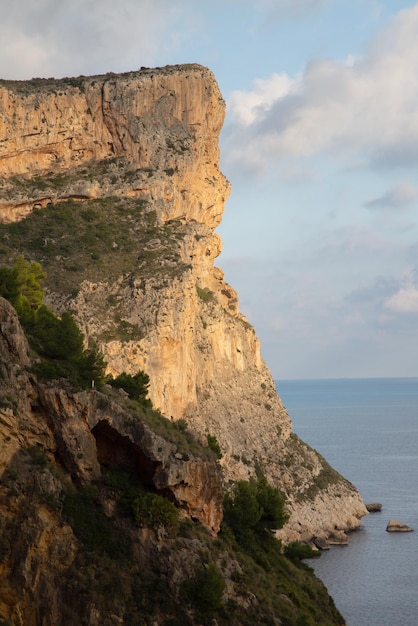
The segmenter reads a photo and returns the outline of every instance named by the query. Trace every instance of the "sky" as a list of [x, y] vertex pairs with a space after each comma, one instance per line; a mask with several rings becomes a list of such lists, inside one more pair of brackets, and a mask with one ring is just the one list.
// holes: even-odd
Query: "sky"
[[219, 231], [225, 246], [216, 264], [224, 270], [228, 282], [238, 291], [241, 310], [257, 330], [263, 356], [275, 379], [418, 376], [418, 2], [387, 0], [110, 0], [20, 0], [2, 7], [0, 30], [0, 78], [17, 79], [87, 75], [182, 63], [199, 63], [213, 70], [228, 108], [220, 141], [222, 170], [233, 186]]

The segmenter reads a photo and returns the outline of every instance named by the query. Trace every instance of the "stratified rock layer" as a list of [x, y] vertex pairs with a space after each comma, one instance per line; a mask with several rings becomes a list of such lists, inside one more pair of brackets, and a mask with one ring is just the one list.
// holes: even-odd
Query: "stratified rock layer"
[[[70, 307], [87, 337], [98, 341], [113, 374], [145, 370], [151, 378], [150, 395], [155, 406], [173, 420], [185, 419], [197, 433], [215, 435], [220, 445], [225, 479], [245, 479], [259, 467], [287, 496], [292, 517], [282, 534], [284, 539], [319, 537], [355, 528], [367, 512], [358, 491], [329, 467], [320, 456], [291, 434], [291, 421], [276, 392], [272, 377], [260, 354], [260, 345], [253, 329], [239, 311], [237, 293], [225, 282], [222, 270], [214, 267], [214, 259], [221, 253], [221, 240], [214, 230], [220, 221], [230, 186], [219, 169], [218, 138], [225, 114], [224, 103], [212, 72], [200, 66], [192, 65], [86, 78], [21, 82], [3, 82], [0, 86], [0, 131], [5, 139], [0, 145], [0, 173], [3, 192], [0, 212], [3, 222], [19, 219], [59, 200], [77, 201], [80, 209], [96, 198], [114, 196], [120, 200], [141, 202], [155, 216], [156, 226], [128, 273], [96, 279], [93, 266], [88, 279], [82, 274], [76, 288], [66, 288], [67, 281], [50, 280], [49, 304], [59, 312]], [[137, 337], [108, 336], [112, 319], [138, 330]], [[178, 225], [175, 255], [168, 255], [165, 241], [173, 224]], [[77, 251], [68, 251], [67, 263], [74, 285]], [[52, 259], [39, 247], [30, 254], [45, 264]], [[48, 274], [55, 273], [63, 258], [57, 254]], [[54, 246], [45, 227], [42, 246]], [[116, 237], [110, 247], [117, 252], [124, 246]]]

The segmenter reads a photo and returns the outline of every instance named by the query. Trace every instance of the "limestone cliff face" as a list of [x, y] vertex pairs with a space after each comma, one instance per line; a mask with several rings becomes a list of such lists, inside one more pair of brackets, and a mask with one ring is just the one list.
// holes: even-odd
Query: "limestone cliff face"
[[162, 220], [184, 217], [207, 223], [211, 226], [219, 224], [230, 186], [219, 171], [218, 136], [224, 117], [221, 94], [213, 77], [206, 69], [195, 65], [111, 75], [65, 80], [0, 81], [0, 176], [23, 174], [38, 175], [52, 170], [60, 172], [94, 161], [125, 156], [129, 164], [128, 184], [122, 185], [113, 176], [104, 184], [99, 180], [78, 181], [54, 194], [44, 187], [41, 193], [31, 196], [12, 193], [7, 203], [7, 188], [0, 209], [4, 219], [12, 219], [51, 198], [70, 195], [81, 198], [118, 194], [151, 200]]
[[[87, 338], [98, 341], [112, 374], [145, 370], [151, 378], [150, 395], [155, 406], [174, 420], [182, 418], [200, 435], [215, 435], [221, 447], [225, 480], [247, 478], [259, 466], [287, 495], [292, 515], [284, 534], [288, 538], [309, 537], [357, 527], [366, 510], [357, 490], [325, 465], [321, 458], [291, 434], [291, 421], [275, 390], [273, 380], [261, 356], [259, 343], [252, 327], [239, 311], [237, 295], [213, 262], [221, 250], [221, 240], [214, 231], [221, 218], [230, 187], [219, 169], [218, 137], [224, 118], [224, 103], [211, 71], [194, 65], [86, 78], [0, 83], [0, 172], [2, 191], [0, 214], [4, 223], [51, 210], [61, 200], [72, 200], [71, 211], [94, 211], [97, 218], [106, 221], [106, 211], [113, 211], [112, 204], [97, 204], [100, 198], [114, 197], [119, 203], [121, 230], [113, 229], [107, 250], [93, 253], [82, 268], [83, 249], [58, 248], [70, 235], [64, 232], [55, 238], [46, 226], [39, 243], [30, 246], [31, 257], [41, 261], [49, 273], [48, 303], [58, 311], [72, 309]], [[117, 265], [130, 246], [136, 250], [131, 262], [118, 272]], [[142, 203], [148, 223], [133, 215], [133, 202]], [[134, 239], [126, 241], [128, 230]], [[155, 222], [149, 227], [151, 213]]]

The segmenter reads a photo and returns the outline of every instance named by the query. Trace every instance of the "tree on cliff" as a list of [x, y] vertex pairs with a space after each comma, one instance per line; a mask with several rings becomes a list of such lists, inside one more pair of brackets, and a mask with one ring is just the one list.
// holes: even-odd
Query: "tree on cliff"
[[231, 493], [227, 494], [224, 501], [224, 521], [232, 531], [238, 542], [243, 546], [254, 543], [268, 535], [271, 531], [282, 528], [288, 519], [288, 515], [285, 510], [285, 499], [277, 488], [269, 485], [264, 475], [260, 475], [257, 479], [252, 478], [248, 481], [239, 481], [235, 483]]
[[5, 266], [0, 268], [0, 294], [12, 303], [23, 323], [28, 322], [35, 312], [43, 303], [44, 293], [42, 282], [46, 278], [46, 274], [39, 263], [27, 261], [21, 254], [16, 259], [14, 266], [11, 268]]
[[78, 387], [90, 387], [93, 380], [99, 388], [104, 381], [105, 373], [105, 364], [102, 355], [95, 349], [84, 349], [84, 338], [73, 318], [67, 311], [60, 318], [43, 303], [44, 292], [42, 283], [46, 275], [39, 263], [27, 261], [21, 254], [12, 268], [6, 267], [0, 267], [0, 295], [10, 301], [18, 313], [21, 322], [27, 334], [31, 347], [43, 358], [36, 368], [38, 374], [47, 379], [68, 378]]
[[116, 388], [121, 388], [128, 393], [130, 398], [138, 402], [146, 407], [152, 407], [151, 399], [147, 398], [150, 381], [149, 376], [144, 371], [140, 370], [134, 376], [123, 372], [114, 379], [110, 377], [106, 380], [110, 385]]

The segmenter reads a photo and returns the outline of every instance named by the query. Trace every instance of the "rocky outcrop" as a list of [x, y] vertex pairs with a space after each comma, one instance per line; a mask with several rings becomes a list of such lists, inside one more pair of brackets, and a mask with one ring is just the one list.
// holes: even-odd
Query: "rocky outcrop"
[[[253, 328], [239, 310], [237, 294], [213, 264], [223, 245], [214, 230], [220, 221], [230, 186], [219, 169], [218, 137], [224, 118], [224, 103], [212, 72], [200, 66], [192, 65], [73, 79], [0, 83], [0, 129], [6, 139], [0, 146], [0, 169], [3, 203], [0, 207], [3, 223], [29, 214], [38, 235], [28, 248], [31, 257], [41, 261], [48, 273], [48, 304], [58, 312], [71, 309], [88, 340], [98, 342], [113, 376], [123, 371], [133, 374], [141, 368], [150, 376], [150, 395], [155, 406], [168, 418], [186, 420], [190, 428], [204, 437], [215, 436], [223, 452], [221, 463], [226, 481], [249, 478], [258, 467], [287, 495], [291, 517], [282, 537], [286, 540], [326, 535], [358, 527], [367, 510], [355, 487], [327, 467], [325, 460], [291, 434], [291, 421], [277, 393], [272, 377], [261, 356], [259, 343]], [[37, 215], [49, 214], [52, 223], [58, 200], [68, 201], [69, 209], [97, 228], [97, 235], [85, 232], [83, 245], [71, 243], [69, 228], [51, 236], [52, 224], [36, 222]], [[7, 242], [11, 260], [22, 247], [22, 237], [13, 244], [13, 232]], [[107, 243], [98, 250], [93, 247], [99, 238]], [[83, 246], [92, 247], [82, 263]], [[171, 470], [163, 480], [174, 481]], [[95, 471], [93, 467], [85, 467], [87, 474]]]
[[382, 504], [380, 503], [367, 503], [366, 506], [367, 511], [371, 513], [374, 512], [381, 512], [382, 508]]
[[396, 520], [390, 520], [387, 525], [386, 530], [386, 531], [391, 532], [409, 532], [413, 531], [413, 529], [407, 525], [403, 523]]

